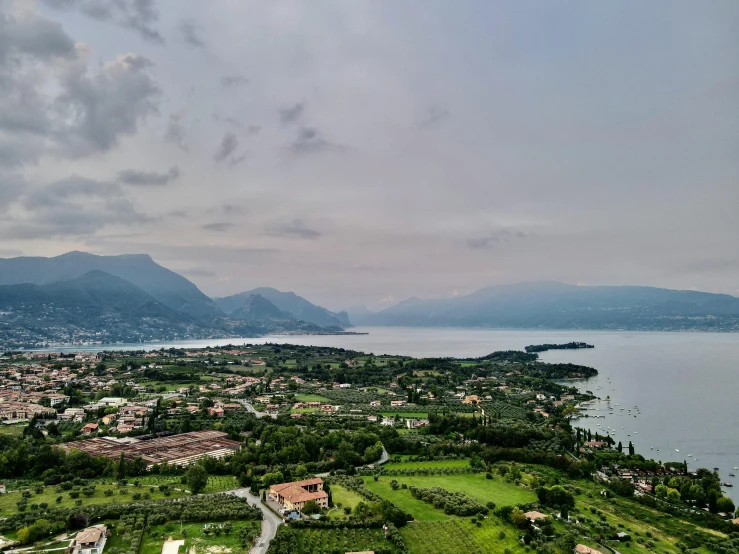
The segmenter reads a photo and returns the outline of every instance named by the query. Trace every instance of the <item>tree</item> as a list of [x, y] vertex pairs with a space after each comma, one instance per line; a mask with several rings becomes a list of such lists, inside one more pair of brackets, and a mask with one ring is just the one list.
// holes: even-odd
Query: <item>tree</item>
[[695, 484], [690, 487], [690, 498], [695, 501], [697, 506], [700, 507], [704, 506], [706, 501], [706, 496], [703, 488], [699, 484]]
[[200, 464], [194, 464], [187, 472], [186, 477], [188, 485], [192, 493], [196, 494], [203, 490], [207, 486], [208, 474], [205, 468]]
[[632, 442], [630, 440], [629, 442], [629, 447], [628, 445], [629, 452], [629, 456], [634, 456], [635, 452], [635, 450]]
[[524, 512], [518, 507], [514, 507], [511, 516], [512, 523], [517, 527], [522, 529], [527, 526], [528, 522]]
[[617, 450], [621, 453], [623, 452], [623, 448], [622, 443], [623, 442], [619, 441], [617, 446]]
[[309, 515], [315, 514], [320, 512], [320, 509], [315, 500], [308, 500], [304, 505], [302, 509], [302, 513]]
[[678, 490], [673, 488], [668, 488], [667, 493], [667, 500], [671, 502], [676, 503], [680, 501], [680, 494]]
[[654, 491], [655, 495], [659, 498], [665, 498], [667, 495], [667, 488], [664, 484], [660, 484], [655, 487]]
[[719, 494], [715, 489], [711, 489], [708, 493], [707, 497], [709, 510], [710, 513], [718, 513], [718, 502]]
[[717, 511], [719, 512], [734, 513], [735, 507], [733, 501], [728, 497], [722, 497], [717, 499], [716, 505]]

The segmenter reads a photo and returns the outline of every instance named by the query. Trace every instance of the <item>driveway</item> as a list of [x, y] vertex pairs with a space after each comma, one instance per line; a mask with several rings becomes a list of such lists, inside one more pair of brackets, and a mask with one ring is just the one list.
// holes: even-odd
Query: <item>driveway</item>
[[254, 414], [257, 418], [261, 418], [265, 416], [269, 416], [276, 420], [278, 414], [269, 414], [265, 412], [260, 412], [255, 409], [252, 404], [247, 401], [243, 399], [234, 399], [239, 403], [243, 405], [248, 411]]
[[248, 503], [259, 508], [263, 512], [262, 532], [255, 545], [250, 551], [250, 554], [265, 554], [271, 541], [275, 536], [279, 527], [282, 523], [282, 519], [260, 502], [260, 498], [251, 494], [247, 488], [232, 490], [227, 493], [246, 499]]

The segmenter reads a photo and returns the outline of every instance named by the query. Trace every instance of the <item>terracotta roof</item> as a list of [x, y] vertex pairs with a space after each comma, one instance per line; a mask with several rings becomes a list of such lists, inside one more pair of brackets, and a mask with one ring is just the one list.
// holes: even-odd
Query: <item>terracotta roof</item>
[[591, 548], [587, 546], [582, 544], [578, 544], [575, 548], [575, 552], [578, 554], [603, 554], [599, 551]]
[[288, 487], [284, 488], [279, 491], [280, 496], [281, 496], [292, 503], [301, 502], [306, 502], [310, 500], [315, 500], [329, 497], [326, 491], [309, 492], [301, 487], [290, 484]]
[[539, 519], [543, 519], [548, 517], [547, 515], [537, 511], [529, 511], [524, 514], [526, 518], [531, 519], [529, 520], [535, 521]]
[[91, 527], [83, 530], [78, 533], [75, 540], [77, 544], [81, 544], [94, 543], [98, 542], [105, 529], [104, 527]]

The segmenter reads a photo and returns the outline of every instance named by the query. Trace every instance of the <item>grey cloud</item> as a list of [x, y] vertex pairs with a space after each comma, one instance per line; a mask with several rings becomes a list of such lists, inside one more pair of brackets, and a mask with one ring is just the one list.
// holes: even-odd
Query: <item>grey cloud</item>
[[195, 21], [187, 19], [181, 21], [179, 25], [179, 30], [182, 42], [189, 47], [201, 49], [206, 49], [206, 45], [200, 36], [199, 28]]
[[523, 239], [528, 237], [531, 235], [518, 230], [513, 231], [505, 229], [502, 229], [481, 237], [467, 239], [467, 244], [470, 248], [480, 250], [485, 250], [493, 248], [496, 245], [503, 243], [508, 243], [514, 240]]
[[27, 186], [26, 182], [21, 176], [13, 174], [7, 175], [0, 175], [0, 214], [7, 210], [9, 206], [19, 198]]
[[183, 124], [184, 112], [181, 111], [170, 114], [165, 134], [165, 140], [175, 144], [184, 151], [187, 151], [187, 146], [185, 141], [186, 137], [186, 132]]
[[228, 75], [221, 77], [220, 81], [222, 86], [227, 88], [234, 87], [247, 84], [249, 83], [249, 79], [243, 75], [237, 75]]
[[180, 170], [178, 166], [173, 166], [166, 173], [148, 172], [137, 170], [123, 170], [118, 172], [118, 180], [123, 183], [130, 185], [143, 186], [151, 185], [156, 186], [166, 185], [175, 180], [180, 176]]
[[84, 66], [74, 65], [68, 68], [59, 79], [64, 91], [55, 100], [53, 108], [57, 124], [56, 135], [62, 146], [70, 155], [77, 156], [108, 150], [117, 145], [120, 137], [134, 134], [138, 129], [139, 123], [157, 111], [156, 99], [161, 91], [144, 69], [151, 64], [146, 58], [135, 54], [125, 54], [117, 57], [114, 61], [106, 63], [98, 73], [88, 74]]
[[118, 224], [127, 226], [150, 223], [152, 219], [137, 210], [120, 186], [115, 183], [94, 180], [74, 175], [45, 186], [37, 186], [27, 190], [18, 200], [23, 209], [21, 213], [5, 218], [0, 226], [0, 236], [20, 239], [30, 239], [89, 235], [105, 227]]
[[74, 41], [67, 35], [59, 24], [48, 20], [34, 12], [6, 13], [0, 3], [0, 98], [0, 166], [13, 167], [36, 161], [41, 153], [48, 148], [48, 136], [54, 125], [48, 114], [48, 98], [38, 84], [44, 79], [46, 72], [52, 72], [58, 65], [75, 59], [77, 55]]
[[296, 138], [291, 142], [289, 147], [292, 152], [296, 154], [305, 154], [312, 153], [324, 150], [328, 148], [338, 148], [338, 146], [326, 141], [315, 128], [309, 127], [301, 127], [298, 131]]
[[109, 21], [119, 26], [135, 31], [145, 40], [158, 43], [164, 43], [164, 39], [156, 28], [159, 16], [155, 6], [154, 0], [42, 0], [44, 4], [54, 9], [67, 10], [76, 9], [85, 15], [97, 21]]
[[431, 106], [427, 111], [427, 112], [420, 122], [418, 127], [428, 127], [432, 126], [449, 117], [449, 110], [438, 106]]
[[234, 227], [234, 223], [222, 222], [213, 222], [215, 223], [206, 224], [202, 226], [202, 228], [209, 231], [218, 232], [225, 232]]
[[227, 214], [235, 214], [242, 213], [243, 211], [242, 207], [237, 205], [231, 204], [223, 204], [221, 207], [222, 211]]
[[287, 108], [283, 108], [278, 110], [280, 121], [283, 125], [294, 123], [300, 120], [304, 112], [305, 107], [303, 102], [301, 102]]
[[214, 156], [214, 160], [217, 162], [225, 162], [231, 165], [235, 165], [246, 159], [246, 153], [239, 156], [234, 156], [235, 152], [239, 145], [239, 138], [235, 133], [228, 131], [230, 132], [225, 133], [217, 150]]
[[315, 240], [321, 237], [323, 233], [308, 227], [299, 219], [295, 219], [285, 223], [276, 223], [268, 226], [267, 232], [269, 235], [310, 240]]
[[19, 53], [46, 60], [59, 57], [71, 59], [76, 56], [75, 42], [67, 34], [59, 23], [51, 21], [35, 13], [28, 13], [22, 16], [9, 13], [3, 13], [0, 7], [0, 66]]

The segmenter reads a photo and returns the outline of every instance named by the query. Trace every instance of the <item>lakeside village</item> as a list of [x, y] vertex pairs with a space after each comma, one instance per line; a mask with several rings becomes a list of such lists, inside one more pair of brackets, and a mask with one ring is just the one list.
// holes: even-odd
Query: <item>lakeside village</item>
[[573, 427], [573, 421], [594, 397], [557, 382], [592, 377], [598, 371], [581, 365], [540, 363], [537, 353], [548, 348], [587, 348], [569, 345], [538, 345], [473, 359], [417, 359], [401, 356], [377, 356], [342, 349], [266, 344], [183, 350], [87, 353], [9, 352], [0, 357], [0, 550], [43, 552], [63, 550], [77, 554], [168, 554], [183, 546], [189, 553], [230, 554], [264, 543], [270, 553], [347, 552], [405, 553], [538, 552], [593, 554], [613, 552], [738, 552], [739, 522], [732, 500], [722, 494], [718, 472], [699, 469], [690, 472], [684, 463], [659, 463], [641, 456], [633, 443], [622, 449], [610, 436]]

